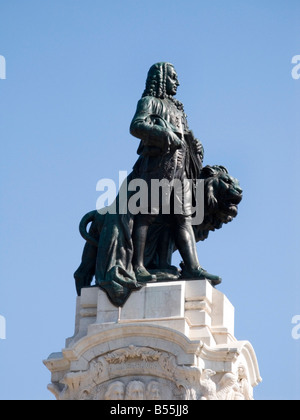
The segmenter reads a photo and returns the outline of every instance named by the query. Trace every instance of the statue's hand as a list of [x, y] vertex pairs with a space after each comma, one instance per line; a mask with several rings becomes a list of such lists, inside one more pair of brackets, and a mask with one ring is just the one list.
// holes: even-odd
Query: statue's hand
[[181, 139], [176, 133], [172, 132], [171, 138], [170, 139], [171, 147], [175, 148], [176, 149], [182, 148], [183, 146], [183, 141]]
[[198, 139], [194, 138], [194, 146], [196, 154], [198, 154], [200, 157], [201, 161], [203, 161], [204, 155], [204, 149], [202, 144]]
[[182, 148], [183, 144], [182, 140], [178, 138], [176, 140], [176, 137], [173, 141], [173, 144], [177, 150], [177, 148]]

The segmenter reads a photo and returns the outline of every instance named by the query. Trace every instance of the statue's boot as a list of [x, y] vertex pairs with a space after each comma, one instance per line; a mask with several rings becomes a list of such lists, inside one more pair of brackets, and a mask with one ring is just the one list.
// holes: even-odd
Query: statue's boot
[[195, 279], [202, 280], [209, 280], [214, 287], [222, 282], [222, 280], [219, 276], [208, 273], [206, 270], [199, 266], [197, 269], [187, 269], [184, 263], [181, 263], [180, 265], [182, 269], [181, 276], [182, 279], [193, 280], [197, 280]]
[[135, 272], [136, 278], [138, 283], [143, 283], [156, 282], [157, 280], [156, 275], [151, 274], [143, 267], [138, 267], [134, 270]]

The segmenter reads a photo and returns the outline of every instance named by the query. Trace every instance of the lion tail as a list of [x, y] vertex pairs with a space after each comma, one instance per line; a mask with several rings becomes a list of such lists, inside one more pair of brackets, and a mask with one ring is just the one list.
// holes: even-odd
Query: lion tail
[[81, 220], [79, 226], [79, 231], [82, 237], [89, 243], [97, 247], [98, 247], [98, 241], [87, 232], [87, 226], [89, 223], [94, 221], [97, 213], [97, 210], [93, 210], [86, 214]]

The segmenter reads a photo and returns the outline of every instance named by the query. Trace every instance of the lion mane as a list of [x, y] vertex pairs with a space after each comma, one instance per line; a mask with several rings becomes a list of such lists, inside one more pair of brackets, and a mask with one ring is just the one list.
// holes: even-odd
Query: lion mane
[[230, 222], [238, 215], [238, 205], [242, 199], [242, 190], [238, 180], [230, 175], [225, 167], [218, 165], [210, 166], [208, 165], [203, 168], [201, 172], [201, 179], [204, 179], [204, 218], [202, 224], [193, 226], [195, 235], [196, 241], [202, 241], [206, 239], [210, 231], [214, 231], [221, 228], [225, 224]]

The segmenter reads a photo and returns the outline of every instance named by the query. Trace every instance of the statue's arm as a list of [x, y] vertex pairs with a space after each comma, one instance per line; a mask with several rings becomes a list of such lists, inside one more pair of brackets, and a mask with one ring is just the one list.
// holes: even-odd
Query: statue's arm
[[172, 147], [177, 148], [181, 147], [181, 140], [166, 121], [160, 116], [159, 108], [159, 104], [155, 98], [145, 97], [138, 102], [137, 109], [130, 126], [130, 133], [143, 141], [145, 145], [159, 147], [164, 150], [167, 147]]

